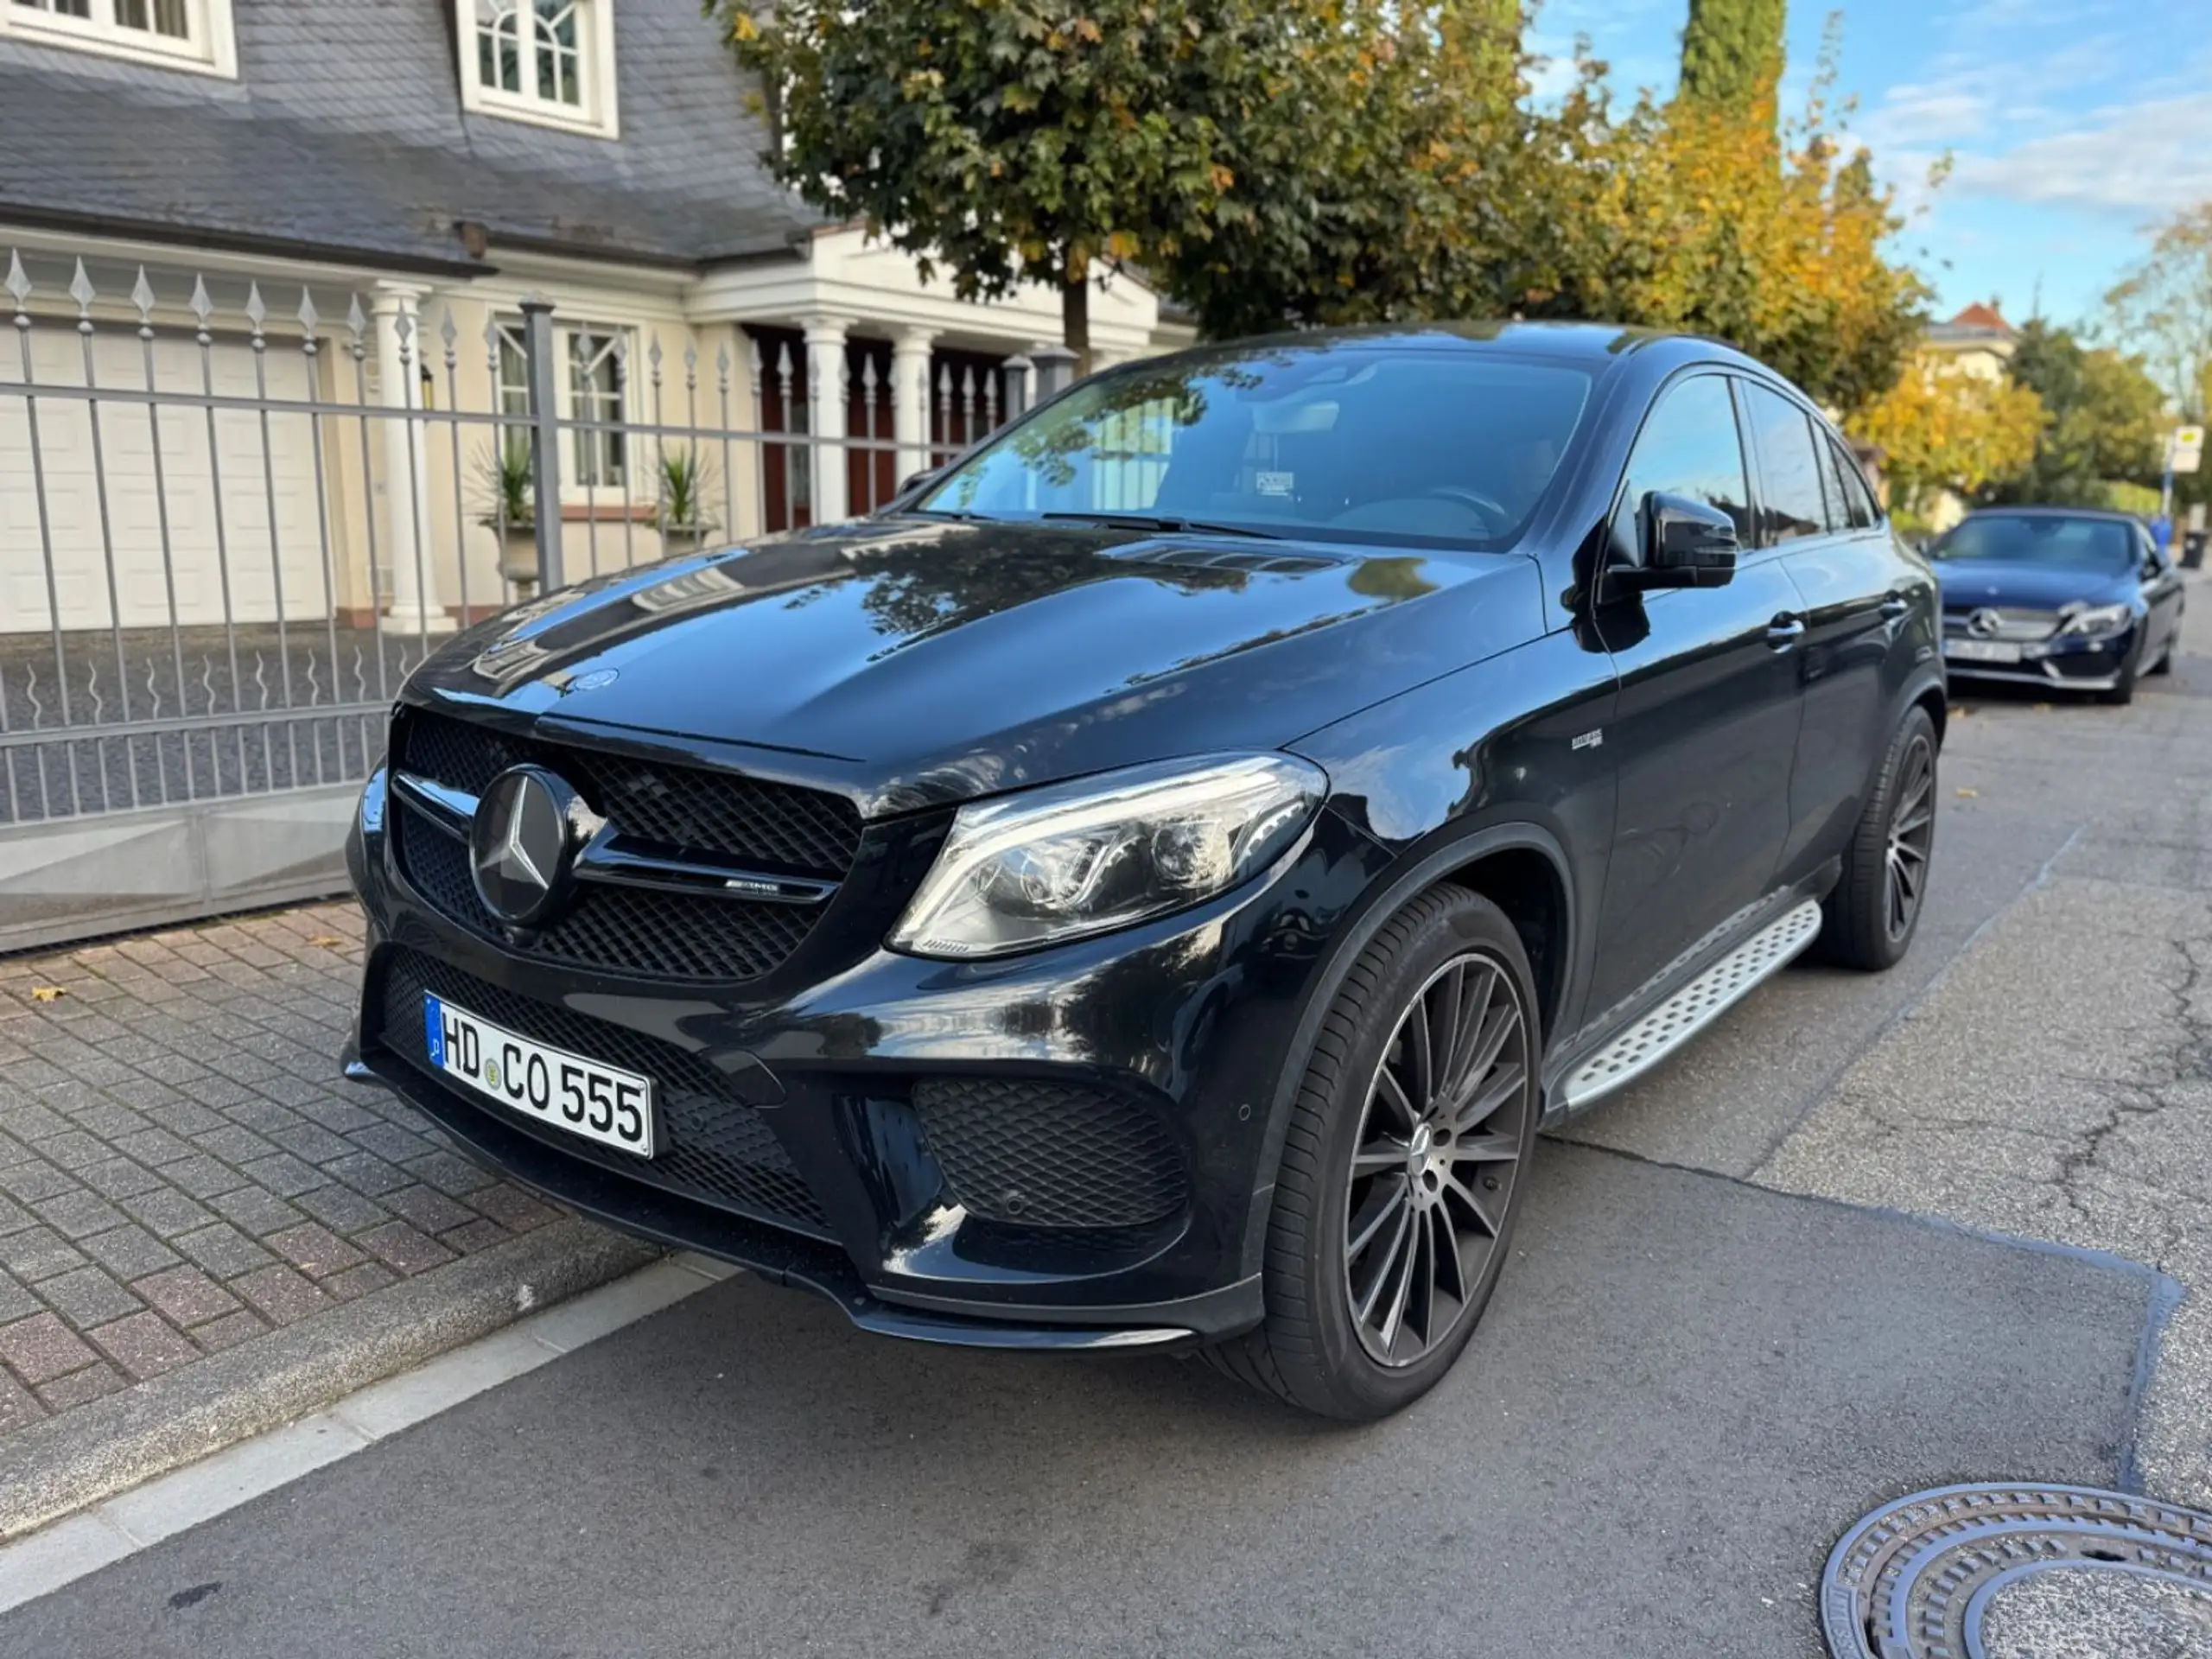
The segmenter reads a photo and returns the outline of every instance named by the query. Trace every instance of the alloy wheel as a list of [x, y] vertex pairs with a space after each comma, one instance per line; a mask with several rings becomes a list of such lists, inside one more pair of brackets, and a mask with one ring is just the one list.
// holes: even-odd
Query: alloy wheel
[[1926, 734], [1916, 734], [1901, 762], [1897, 795], [1888, 832], [1885, 882], [1885, 920], [1890, 940], [1902, 939], [1910, 930], [1922, 901], [1932, 842], [1936, 804], [1934, 798], [1935, 767], [1933, 745]]
[[1415, 1363], [1452, 1334], [1484, 1283], [1510, 1210], [1534, 1095], [1529, 1018], [1513, 974], [1488, 951], [1471, 950], [1452, 958], [1433, 973], [1402, 1014], [1365, 1096], [1350, 1169], [1343, 1264], [1352, 1322], [1366, 1353], [1380, 1364], [1397, 1368]]

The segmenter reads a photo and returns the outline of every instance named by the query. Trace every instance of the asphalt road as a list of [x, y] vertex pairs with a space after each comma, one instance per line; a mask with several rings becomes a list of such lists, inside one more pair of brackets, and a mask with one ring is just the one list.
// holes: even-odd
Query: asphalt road
[[1945, 754], [1935, 893], [1912, 957], [1879, 979], [1801, 968], [1759, 991], [1691, 1052], [1548, 1142], [1515, 1260], [1466, 1361], [1431, 1398], [1389, 1423], [1353, 1432], [1293, 1419], [1188, 1363], [1067, 1363], [941, 1352], [858, 1338], [825, 1306], [738, 1279], [0, 1620], [0, 1655], [1356, 1653], [1813, 1655], [1813, 1589], [1828, 1545], [1860, 1513], [1903, 1491], [1967, 1479], [2143, 1480], [2158, 1496], [2202, 1503], [2212, 1481], [2212, 1325], [2195, 1294], [2172, 1316], [2158, 1274], [2212, 1287], [2212, 991], [2196, 983], [2212, 918], [2212, 661], [2192, 658], [2126, 709], [1963, 697]]

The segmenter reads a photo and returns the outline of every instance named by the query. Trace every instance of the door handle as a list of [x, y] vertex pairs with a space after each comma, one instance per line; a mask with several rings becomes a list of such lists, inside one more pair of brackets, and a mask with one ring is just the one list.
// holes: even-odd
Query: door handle
[[1897, 620], [1906, 615], [1910, 607], [1909, 601], [1902, 595], [1891, 594], [1882, 601], [1879, 608], [1881, 615], [1886, 620]]
[[1766, 641], [1770, 648], [1778, 651], [1792, 648], [1806, 632], [1806, 623], [1802, 617], [1783, 613], [1774, 619], [1766, 631]]

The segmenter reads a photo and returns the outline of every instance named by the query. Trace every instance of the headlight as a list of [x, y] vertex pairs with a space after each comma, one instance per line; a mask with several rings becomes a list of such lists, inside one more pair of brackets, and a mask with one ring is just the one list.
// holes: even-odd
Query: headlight
[[2101, 635], [2117, 632], [2131, 625], [2135, 618], [2130, 605], [2120, 603], [2076, 610], [2067, 617], [2062, 626], [2060, 632], [2084, 635]]
[[1290, 847], [1311, 820], [1326, 791], [1326, 776], [1312, 764], [1281, 754], [1213, 757], [1141, 766], [961, 808], [946, 843], [887, 943], [893, 949], [919, 956], [952, 959], [991, 957], [1114, 930], [1204, 901], [1257, 874]]

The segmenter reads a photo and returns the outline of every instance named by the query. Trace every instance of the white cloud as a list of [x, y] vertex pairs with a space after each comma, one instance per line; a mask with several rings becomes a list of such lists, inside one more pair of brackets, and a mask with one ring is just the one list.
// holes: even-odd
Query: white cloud
[[2163, 214], [2212, 196], [2212, 91], [2152, 101], [2136, 102], [2095, 111], [2080, 129], [2032, 137], [2001, 153], [1961, 155], [1953, 179], [1957, 188], [2031, 204], [2058, 204]]

